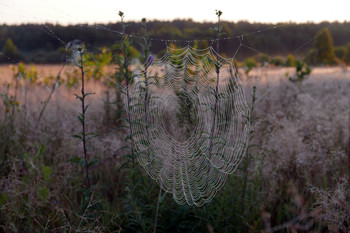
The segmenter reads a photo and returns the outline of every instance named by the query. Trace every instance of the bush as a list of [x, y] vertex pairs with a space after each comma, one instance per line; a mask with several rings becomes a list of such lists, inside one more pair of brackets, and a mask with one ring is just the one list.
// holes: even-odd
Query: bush
[[284, 62], [283, 58], [279, 57], [275, 57], [277, 58], [273, 58], [270, 62], [272, 64], [276, 66], [280, 66], [284, 65], [285, 62]]
[[248, 76], [248, 74], [253, 68], [257, 66], [256, 60], [253, 58], [249, 57], [245, 59], [244, 65], [246, 68], [246, 73]]

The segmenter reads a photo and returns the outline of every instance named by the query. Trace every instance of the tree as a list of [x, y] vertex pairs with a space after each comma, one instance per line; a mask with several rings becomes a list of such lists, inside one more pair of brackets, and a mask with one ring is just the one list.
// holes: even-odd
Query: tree
[[319, 64], [333, 64], [334, 62], [335, 57], [333, 44], [333, 40], [330, 32], [328, 29], [324, 29], [318, 33], [318, 35], [315, 40], [316, 54], [316, 63]]
[[316, 57], [317, 53], [316, 49], [313, 48], [309, 50], [304, 59], [304, 61], [308, 64], [312, 65], [316, 65]]
[[346, 64], [350, 65], [350, 41], [347, 46], [346, 53], [344, 60]]
[[295, 59], [293, 55], [291, 54], [289, 54], [286, 60], [285, 66], [286, 65], [288, 67], [294, 67], [295, 65]]
[[338, 47], [335, 47], [334, 50], [335, 56], [342, 61], [344, 61], [347, 51], [346, 47], [342, 46]]
[[13, 42], [11, 38], [8, 38], [5, 43], [3, 48], [2, 51], [5, 56], [0, 60], [3, 62], [10, 62], [9, 58], [10, 59], [13, 60], [17, 62], [21, 57], [17, 47]]

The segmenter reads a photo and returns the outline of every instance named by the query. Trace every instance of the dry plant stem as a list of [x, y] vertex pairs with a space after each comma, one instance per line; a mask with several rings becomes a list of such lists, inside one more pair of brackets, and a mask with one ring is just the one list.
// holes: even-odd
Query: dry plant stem
[[211, 128], [210, 140], [209, 151], [209, 156], [211, 157], [213, 143], [213, 139], [212, 141], [214, 135], [216, 118], [216, 114], [218, 102], [218, 98], [219, 78], [220, 73], [219, 54], [219, 40], [221, 31], [220, 30], [220, 16], [218, 16], [218, 27], [217, 46], [217, 53], [216, 57], [217, 61], [216, 68], [217, 77], [216, 81], [215, 98], [214, 112], [214, 116]]
[[12, 117], [14, 114], [15, 108], [17, 100], [17, 92], [19, 83], [18, 76], [16, 78], [15, 88], [14, 99], [14, 103], [15, 103], [12, 108]]
[[40, 112], [39, 116], [37, 120], [36, 128], [37, 128], [39, 124], [45, 110], [55, 90], [61, 76], [61, 74], [66, 65], [66, 63], [64, 63], [64, 64], [57, 75], [56, 79], [53, 85], [52, 86], [51, 91], [47, 99], [44, 103], [44, 105]]
[[93, 188], [91, 195], [89, 199], [88, 205], [86, 207], [82, 216], [79, 217], [81, 218], [77, 229], [79, 230], [82, 223], [82, 220], [85, 219], [86, 214], [88, 210], [92, 205], [92, 202], [95, 191], [95, 188]]
[[[147, 130], [146, 131], [148, 140], [150, 140], [149, 136], [148, 125], [148, 87], [147, 70], [148, 66], [147, 62], [149, 57], [148, 56], [148, 49], [147, 32], [146, 25], [144, 25], [145, 33], [144, 41], [145, 43], [146, 48], [145, 51], [145, 67], [143, 73], [144, 71], [145, 83], [145, 118], [146, 126]], [[159, 209], [161, 194], [161, 189], [162, 191], [160, 184], [159, 185], [159, 193], [157, 202], [156, 213], [155, 218], [154, 229], [153, 233], [156, 233], [158, 218], [159, 213]], [[150, 153], [149, 151], [148, 149], [148, 153]]]
[[162, 190], [160, 186], [159, 188], [159, 192], [157, 204], [155, 219], [154, 229], [153, 233], [156, 233], [157, 224], [159, 212], [159, 208], [161, 195], [161, 190]]
[[82, 86], [81, 90], [82, 98], [81, 102], [82, 106], [82, 134], [83, 150], [85, 162], [86, 176], [88, 187], [89, 189], [91, 185], [90, 184], [89, 172], [88, 163], [88, 158], [86, 146], [86, 138], [85, 115], [86, 111], [85, 104], [85, 98], [84, 79], [84, 73], [85, 75], [84, 68], [83, 63], [84, 63], [83, 59], [83, 55], [82, 53], [80, 54], [81, 62], [80, 66], [82, 78]]
[[[148, 125], [148, 106], [149, 102], [148, 97], [149, 93], [148, 92], [148, 86], [149, 86], [147, 74], [148, 67], [149, 51], [149, 44], [147, 38], [147, 31], [146, 22], [144, 22], [143, 27], [144, 25], [145, 36], [144, 34], [145, 52], [145, 64], [143, 72], [144, 73], [145, 81], [145, 103], [144, 101], [145, 109], [145, 116], [147, 139], [150, 140]], [[149, 150], [148, 148], [148, 152], [149, 154]]]
[[[146, 21], [144, 24], [145, 35], [144, 36], [144, 42], [146, 47], [145, 48], [145, 65], [144, 69], [145, 85], [145, 121], [147, 124], [148, 120], [148, 85], [147, 72], [148, 66], [147, 62], [149, 57], [148, 56], [148, 45], [147, 34]], [[148, 131], [147, 129], [147, 133], [148, 135]]]
[[[130, 107], [130, 95], [129, 91], [130, 83], [128, 72], [128, 69], [129, 65], [127, 57], [126, 46], [125, 42], [126, 38], [124, 31], [125, 29], [123, 25], [122, 39], [123, 38], [122, 48], [122, 52], [124, 56], [123, 69], [124, 67], [124, 77], [126, 81], [127, 87], [126, 86], [127, 104], [127, 113], [129, 128], [130, 132], [130, 136], [132, 147], [131, 145], [132, 154], [134, 154], [134, 147], [133, 136], [133, 132], [131, 124], [131, 119], [129, 111]], [[134, 157], [132, 157], [133, 163], [133, 167], [134, 165]]]
[[[242, 205], [241, 212], [243, 215], [243, 213], [245, 209], [245, 197], [247, 184], [248, 176], [248, 167], [250, 162], [249, 149], [250, 142], [251, 138], [251, 132], [250, 132], [247, 144], [247, 150], [246, 155], [244, 161], [244, 166], [243, 170], [244, 174], [243, 187], [241, 199], [242, 201]], [[248, 121], [250, 126], [251, 126], [253, 122], [253, 118], [252, 120], [255, 105], [256, 99], [256, 89], [254, 86], [253, 88], [252, 103], [251, 108], [249, 112]]]
[[[147, 125], [148, 122], [148, 86], [147, 71], [147, 64], [146, 64], [144, 69], [145, 83], [145, 121]], [[149, 134], [148, 131], [147, 129], [147, 134]], [[148, 125], [145, 126], [148, 128]]]
[[[348, 166], [349, 172], [348, 170], [349, 174], [349, 180], [350, 178], [350, 111], [349, 111], [348, 126], [349, 133], [348, 144], [347, 152], [348, 158]], [[350, 108], [350, 99], [349, 101], [349, 110]]]

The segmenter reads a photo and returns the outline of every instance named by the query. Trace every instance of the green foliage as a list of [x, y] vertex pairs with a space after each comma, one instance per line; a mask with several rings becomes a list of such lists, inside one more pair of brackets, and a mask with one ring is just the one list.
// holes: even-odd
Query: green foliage
[[[311, 72], [311, 68], [305, 63], [301, 61], [297, 60], [296, 59], [295, 64], [296, 72], [294, 76], [288, 78], [292, 82], [301, 82], [303, 81], [309, 76]], [[288, 77], [288, 74], [287, 75]]]
[[317, 65], [318, 64], [333, 64], [334, 62], [335, 54], [334, 56], [333, 40], [330, 31], [327, 29], [322, 29], [318, 34], [318, 35], [315, 40], [316, 58]]
[[245, 74], [246, 72], [247, 76], [251, 70], [255, 67], [257, 66], [257, 64], [254, 58], [249, 57], [245, 59], [244, 65], [246, 68]]
[[0, 208], [2, 208], [6, 202], [8, 198], [8, 194], [6, 193], [2, 193], [0, 197]]
[[[139, 50], [130, 44], [133, 42], [128, 38], [126, 38], [125, 42], [127, 46], [126, 51], [126, 56], [130, 58], [139, 58], [140, 54]], [[112, 53], [115, 55], [113, 56], [118, 56], [116, 57], [115, 57], [114, 62], [117, 62], [118, 64], [118, 58], [119, 56], [119, 59], [124, 57], [124, 55], [120, 49], [122, 45], [121, 43], [117, 43], [112, 46]]]
[[38, 187], [37, 190], [37, 194], [39, 198], [43, 201], [46, 201], [48, 199], [50, 192], [50, 190], [46, 187]]
[[342, 47], [336, 47], [335, 46], [334, 51], [336, 58], [340, 59], [342, 61], [346, 60], [345, 59], [346, 54], [347, 52], [346, 47], [340, 46]]
[[[3, 47], [7, 38], [11, 38], [24, 58], [25, 62], [34, 62], [34, 60], [47, 63], [61, 63], [64, 59], [64, 48], [61, 43], [42, 31], [43, 25], [22, 25], [14, 26], [2, 25], [1, 29], [0, 46]], [[313, 38], [318, 31], [330, 24], [323, 21], [323, 23], [305, 23], [301, 24], [291, 23], [278, 28], [271, 33], [261, 33], [257, 35], [249, 37], [249, 46], [269, 54], [287, 56], [287, 51], [292, 51], [311, 38]], [[215, 38], [215, 32], [207, 29], [216, 27], [215, 23], [207, 22], [199, 23], [192, 20], [175, 20], [173, 21], [151, 21], [147, 22], [150, 37], [166, 39], [181, 39], [186, 40], [196, 38], [200, 39]], [[47, 26], [61, 38], [65, 40], [71, 40], [77, 37], [77, 33], [88, 44], [92, 44], [99, 48], [107, 47], [111, 48], [115, 41], [120, 39], [119, 35], [108, 30], [98, 30], [94, 27], [90, 27], [86, 25], [75, 25], [65, 26], [48, 24]], [[263, 28], [271, 28], [279, 25], [271, 24], [249, 23], [244, 21], [236, 22], [228, 22], [222, 21], [222, 30], [228, 36], [234, 36], [257, 31]], [[334, 22], [332, 28], [332, 32], [337, 47], [349, 43], [349, 38], [343, 35], [349, 35], [350, 31], [350, 22], [338, 23]], [[229, 56], [233, 56], [236, 46], [234, 40], [229, 43], [223, 41], [220, 45], [220, 50], [225, 52]], [[128, 21], [128, 33], [135, 35], [140, 35], [140, 23]], [[164, 43], [153, 43], [152, 50], [153, 54], [158, 54], [164, 47]], [[238, 59], [243, 60], [246, 56], [253, 56], [249, 50], [241, 50], [238, 54]], [[120, 22], [111, 24], [101, 25], [101, 27], [111, 28], [120, 31], [121, 26]], [[305, 54], [310, 47], [306, 46], [301, 48], [295, 56]], [[139, 45], [134, 45], [136, 49], [140, 49]]]
[[18, 66], [11, 66], [11, 68], [14, 73], [14, 78], [20, 80], [24, 80], [29, 82], [29, 84], [40, 84], [39, 81], [38, 72], [35, 67], [33, 65], [29, 67], [24, 63], [21, 62], [16, 65]]
[[52, 168], [49, 166], [41, 165], [40, 167], [43, 177], [45, 181], [50, 181], [50, 179], [52, 172]]
[[310, 49], [306, 55], [304, 59], [304, 61], [308, 64], [312, 65], [316, 65], [317, 64], [316, 61], [316, 57], [317, 53], [316, 49]]
[[347, 46], [346, 53], [345, 57], [344, 58], [345, 63], [349, 65], [350, 65], [350, 41]]
[[289, 54], [286, 60], [285, 65], [288, 67], [294, 67], [296, 62], [296, 60], [292, 54]]
[[[108, 74], [107, 71], [107, 66], [111, 64], [112, 60], [113, 60], [112, 51], [108, 51], [108, 49], [106, 48], [102, 48], [101, 52], [97, 54], [87, 53], [85, 56], [85, 64], [84, 64], [87, 68], [86, 76], [88, 80], [92, 78], [92, 79], [104, 81], [108, 86], [109, 79], [112, 74]], [[103, 80], [103, 78], [107, 79], [108, 80]]]
[[86, 104], [86, 97], [95, 93], [86, 93], [85, 90], [85, 75], [86, 71], [84, 69], [84, 65], [86, 61], [85, 54], [86, 56], [87, 51], [84, 45], [75, 48], [79, 53], [78, 63], [77, 67], [78, 66], [81, 72], [81, 95], [79, 95], [75, 94], [75, 96], [81, 103], [81, 112], [77, 117], [82, 127], [82, 130], [77, 134], [71, 136], [77, 138], [82, 142], [83, 148], [84, 166], [86, 173], [86, 180], [88, 189], [92, 188], [91, 187], [89, 171], [89, 165], [90, 163], [87, 152], [87, 142], [91, 139], [97, 136], [95, 133], [88, 133], [86, 129], [86, 115], [89, 105]]
[[[1, 56], [0, 59], [1, 59], [0, 62], [3, 62], [12, 63], [12, 60], [19, 62], [17, 61], [22, 58], [17, 47], [13, 42], [11, 38], [8, 38], [5, 43], [2, 49], [2, 51], [5, 55], [6, 57]], [[9, 59], [7, 58], [12, 59], [10, 60], [8, 60]]]
[[285, 64], [285, 62], [283, 58], [279, 57], [274, 57], [276, 58], [271, 59], [270, 63], [276, 66], [281, 66]]
[[257, 56], [257, 60], [256, 58], [257, 62], [258, 62], [263, 65], [270, 62], [270, 58], [267, 54], [261, 53], [260, 52]]

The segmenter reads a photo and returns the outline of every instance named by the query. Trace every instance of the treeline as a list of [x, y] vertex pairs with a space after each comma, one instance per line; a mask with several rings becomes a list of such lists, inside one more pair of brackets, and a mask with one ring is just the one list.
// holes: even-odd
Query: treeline
[[[332, 38], [333, 45], [338, 48], [338, 54], [344, 52], [350, 39], [350, 22], [341, 23], [337, 22], [309, 23], [298, 24], [294, 23], [282, 24], [273, 24], [251, 23], [242, 21], [237, 23], [229, 22], [221, 22], [225, 35], [222, 37], [233, 37], [232, 39], [220, 41], [220, 51], [225, 56], [233, 56], [242, 41], [245, 46], [240, 48], [236, 58], [239, 60], [261, 53], [271, 56], [286, 56], [291, 53], [297, 57], [305, 57], [315, 45], [314, 38], [323, 28], [329, 28]], [[0, 62], [10, 62], [10, 60], [38, 63], [59, 63], [64, 61], [64, 53], [65, 43], [75, 39], [83, 40], [91, 52], [99, 52], [103, 47], [116, 48], [120, 39], [121, 23], [101, 25], [77, 25], [65, 26], [48, 24], [44, 25], [20, 25], [16, 26], [0, 25], [0, 47], [1, 51]], [[202, 39], [200, 46], [205, 47], [212, 43], [211, 38], [215, 38], [214, 23], [200, 23], [189, 20], [176, 20], [172, 21], [152, 21], [147, 23], [148, 33], [151, 38], [171, 40], [176, 40], [175, 44], [180, 47], [188, 44], [187, 40]], [[125, 32], [134, 35], [142, 35], [142, 26], [140, 22], [129, 22]], [[160, 40], [153, 40], [151, 49], [154, 54], [159, 54], [165, 49], [166, 43]], [[133, 36], [132, 41], [135, 48], [139, 50], [142, 39]], [[242, 37], [235, 37], [239, 35], [245, 35]]]

